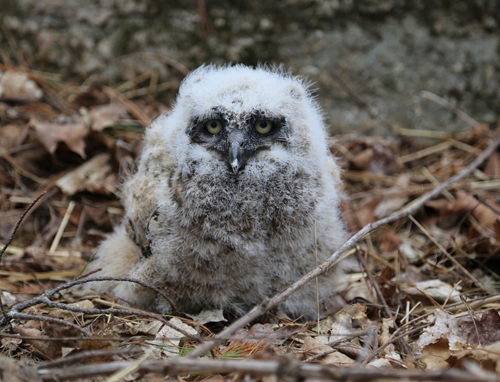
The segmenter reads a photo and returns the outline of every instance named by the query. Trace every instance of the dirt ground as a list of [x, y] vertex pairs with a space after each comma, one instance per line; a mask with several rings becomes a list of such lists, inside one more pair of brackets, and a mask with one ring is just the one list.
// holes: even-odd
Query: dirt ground
[[[0, 375], [5, 381], [42, 380], [96, 380], [112, 374], [111, 380], [161, 381], [166, 377], [192, 381], [252, 380], [251, 375], [264, 381], [300, 378], [307, 380], [362, 379], [459, 380], [494, 381], [500, 370], [500, 174], [499, 127], [478, 122], [456, 109], [449, 109], [469, 124], [467, 131], [452, 135], [436, 131], [399, 129], [395, 138], [366, 137], [356, 133], [332, 136], [331, 149], [345, 169], [343, 215], [353, 235], [368, 225], [367, 231], [346, 252], [358, 258], [364, 269], [350, 275], [349, 285], [342, 296], [349, 304], [319, 321], [305, 323], [269, 315], [242, 327], [227, 321], [223, 311], [208, 311], [196, 316], [177, 312], [164, 317], [132, 307], [115, 298], [60, 285], [73, 286], [99, 274], [85, 275], [85, 264], [92, 258], [99, 242], [119, 223], [124, 211], [119, 200], [122, 175], [134, 170], [141, 147], [142, 133], [152, 119], [169, 108], [147, 95], [132, 99], [130, 92], [141, 90], [135, 82], [112, 87], [76, 86], [62, 81], [56, 76], [0, 64], [0, 238], [5, 246], [0, 271], [3, 312], [1, 339]], [[229, 326], [232, 333], [207, 347], [202, 358], [193, 357], [199, 347]], [[424, 200], [425, 195], [446, 182], [450, 182], [432, 199]], [[413, 205], [419, 206], [409, 216], [403, 212]], [[389, 217], [388, 224], [376, 223]]]

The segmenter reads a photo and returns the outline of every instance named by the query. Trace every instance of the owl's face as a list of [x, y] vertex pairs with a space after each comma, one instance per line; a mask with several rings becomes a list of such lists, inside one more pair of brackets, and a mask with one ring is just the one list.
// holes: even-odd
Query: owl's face
[[188, 130], [188, 135], [192, 143], [201, 145], [207, 149], [218, 152], [227, 163], [234, 174], [244, 168], [245, 164], [261, 151], [270, 149], [276, 145], [287, 145], [289, 130], [285, 117], [277, 117], [273, 115], [267, 115], [264, 111], [254, 110], [249, 113], [239, 116], [221, 106], [214, 109], [212, 114], [195, 118]]
[[179, 163], [195, 163], [200, 171], [220, 172], [223, 167], [229, 176], [241, 178], [245, 172], [253, 172], [264, 171], [266, 166], [273, 163], [288, 164], [294, 168], [306, 166], [320, 172], [327, 154], [325, 126], [319, 108], [303, 81], [286, 73], [260, 68], [254, 69], [243, 66], [223, 67], [205, 66], [194, 71], [186, 78], [181, 87], [176, 105], [165, 121], [163, 136], [174, 157], [178, 158]]

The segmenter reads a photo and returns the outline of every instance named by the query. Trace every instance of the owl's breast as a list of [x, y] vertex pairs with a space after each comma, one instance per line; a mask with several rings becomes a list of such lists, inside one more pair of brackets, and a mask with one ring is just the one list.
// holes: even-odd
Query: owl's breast
[[318, 200], [321, 196], [320, 176], [282, 164], [272, 163], [268, 164], [258, 163], [248, 165], [244, 171], [235, 175], [222, 166], [197, 169], [189, 173], [183, 173], [179, 171], [171, 171], [168, 182], [170, 202], [167, 208], [175, 211], [165, 211], [183, 227], [207, 239], [232, 242], [236, 240], [253, 240], [286, 235], [287, 237], [313, 223], [313, 213]]

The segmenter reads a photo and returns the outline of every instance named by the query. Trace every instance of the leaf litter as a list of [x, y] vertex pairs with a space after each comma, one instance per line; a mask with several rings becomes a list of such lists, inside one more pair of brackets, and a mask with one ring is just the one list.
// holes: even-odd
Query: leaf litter
[[[212, 351], [211, 357], [235, 360], [271, 360], [289, 357], [303, 364], [312, 363], [347, 368], [368, 367], [375, 370], [469, 371], [500, 372], [500, 191], [500, 154], [497, 150], [472, 175], [456, 183], [409, 218], [405, 218], [366, 235], [352, 252], [367, 267], [362, 272], [350, 274], [342, 297], [348, 304], [338, 311], [323, 305], [320, 322], [292, 322], [287, 318], [269, 314], [224, 341]], [[98, 87], [77, 87], [12, 67], [0, 66], [1, 83], [0, 92], [0, 238], [5, 244], [25, 208], [43, 191], [48, 191], [25, 218], [2, 259], [0, 285], [6, 310], [78, 277], [102, 240], [124, 213], [117, 196], [124, 174], [132, 172], [141, 148], [143, 125], [168, 108], [149, 100], [130, 101], [114, 89]], [[179, 312], [168, 318], [172, 328], [159, 318], [140, 316], [141, 311], [114, 297], [72, 288], [66, 292], [58, 292], [50, 299], [63, 305], [58, 309], [42, 303], [29, 307], [0, 333], [0, 371], [6, 380], [50, 380], [53, 369], [139, 358], [147, 351], [149, 359], [175, 359], [189, 354], [203, 339], [210, 338], [235, 319], [225, 311], [207, 311], [195, 316]], [[409, 138], [379, 138], [337, 134], [330, 147], [343, 166], [344, 191], [343, 215], [353, 234], [367, 224], [393, 214], [465, 168], [500, 133], [500, 129], [479, 124], [465, 132], [437, 140]], [[184, 373], [181, 379], [195, 381], [208, 377], [219, 380], [233, 380], [239, 376], [237, 370], [220, 373]], [[143, 374], [133, 371], [127, 380], [137, 379]], [[106, 309], [121, 309], [124, 313], [107, 313]], [[80, 375], [82, 379], [100, 378]], [[146, 380], [156, 378], [146, 373]]]

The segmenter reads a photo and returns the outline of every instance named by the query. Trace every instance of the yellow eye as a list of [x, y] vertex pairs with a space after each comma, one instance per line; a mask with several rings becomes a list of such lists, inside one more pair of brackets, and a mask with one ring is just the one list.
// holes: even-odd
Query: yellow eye
[[266, 134], [270, 132], [273, 126], [271, 122], [272, 121], [264, 120], [260, 120], [255, 124], [255, 128], [258, 133], [262, 134]]
[[215, 135], [216, 134], [220, 132], [222, 128], [222, 124], [220, 120], [211, 120], [206, 123], [206, 128], [208, 132]]

